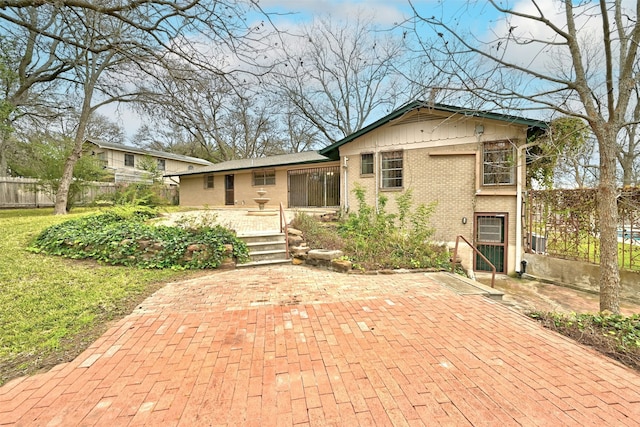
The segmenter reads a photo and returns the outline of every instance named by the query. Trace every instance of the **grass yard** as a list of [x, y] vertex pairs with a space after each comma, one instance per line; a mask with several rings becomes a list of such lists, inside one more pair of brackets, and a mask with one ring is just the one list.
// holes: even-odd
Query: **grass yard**
[[110, 321], [118, 319], [131, 312], [134, 306], [168, 281], [198, 275], [198, 271], [149, 270], [101, 265], [91, 261], [76, 261], [64, 258], [32, 253], [26, 250], [33, 238], [44, 228], [78, 216], [96, 212], [88, 209], [78, 209], [65, 216], [52, 216], [52, 209], [30, 209], [26, 210], [0, 210], [0, 385], [15, 377], [33, 373], [74, 358], [106, 330]]

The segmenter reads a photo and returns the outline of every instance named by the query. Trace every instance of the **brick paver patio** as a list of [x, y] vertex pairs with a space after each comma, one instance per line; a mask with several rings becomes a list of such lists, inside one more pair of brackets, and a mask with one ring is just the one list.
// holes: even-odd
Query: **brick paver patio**
[[211, 273], [205, 277], [167, 285], [118, 323], [73, 362], [63, 364], [46, 373], [14, 380], [0, 388], [0, 424], [28, 426], [122, 425], [183, 426], [368, 425], [533, 425], [638, 425], [640, 418], [640, 378], [637, 373], [547, 330], [500, 304], [479, 296], [461, 296], [435, 283], [428, 274], [346, 275], [293, 265]]

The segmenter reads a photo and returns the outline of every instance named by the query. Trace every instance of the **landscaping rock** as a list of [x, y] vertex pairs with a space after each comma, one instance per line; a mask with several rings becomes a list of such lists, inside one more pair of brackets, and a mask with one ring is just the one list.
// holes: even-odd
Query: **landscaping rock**
[[290, 247], [293, 246], [298, 246], [303, 242], [303, 238], [301, 236], [293, 235], [289, 234], [287, 238], [288, 239], [288, 243]]
[[225, 258], [222, 262], [218, 268], [221, 269], [235, 269], [236, 267], [236, 263], [234, 259], [232, 258]]
[[303, 232], [297, 229], [293, 228], [288, 228], [287, 231], [289, 235], [302, 236], [303, 234]]
[[189, 252], [193, 252], [200, 251], [206, 249], [206, 245], [200, 244], [191, 244], [187, 246], [186, 250]]
[[335, 259], [331, 261], [331, 269], [338, 272], [342, 272], [344, 273], [349, 271], [352, 269], [352, 265], [351, 261], [339, 259]]
[[344, 255], [342, 251], [338, 250], [315, 249], [309, 251], [307, 255], [308, 255], [308, 259], [323, 260], [330, 261], [335, 259], [340, 258]]

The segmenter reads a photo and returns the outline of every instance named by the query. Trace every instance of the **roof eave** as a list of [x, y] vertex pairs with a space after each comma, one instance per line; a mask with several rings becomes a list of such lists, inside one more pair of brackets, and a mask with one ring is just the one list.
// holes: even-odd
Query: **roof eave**
[[457, 114], [462, 114], [466, 116], [474, 116], [487, 119], [505, 121], [515, 124], [544, 129], [548, 128], [548, 123], [542, 121], [488, 112], [469, 110], [459, 107], [450, 106], [442, 104], [432, 104], [421, 101], [413, 101], [383, 117], [375, 122], [348, 136], [318, 151], [321, 155], [330, 155], [343, 145], [354, 140], [363, 135], [374, 130], [383, 125], [398, 118], [410, 111], [414, 109], [423, 107], [441, 111], [446, 111]]
[[198, 170], [175, 173], [163, 175], [164, 177], [179, 176], [183, 176], [205, 174], [218, 173], [236, 171], [243, 171], [257, 169], [271, 168], [291, 166], [296, 166], [308, 164], [324, 163], [333, 161], [337, 161], [335, 159], [328, 158], [324, 159], [317, 159], [297, 162], [268, 165], [256, 165], [243, 167], [211, 170], [207, 170], [207, 168]]

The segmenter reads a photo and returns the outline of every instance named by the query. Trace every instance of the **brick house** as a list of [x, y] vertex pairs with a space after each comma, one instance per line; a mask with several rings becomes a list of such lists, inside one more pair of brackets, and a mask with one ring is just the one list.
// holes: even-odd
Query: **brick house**
[[[345, 211], [355, 208], [356, 200], [352, 190], [358, 184], [365, 189], [368, 204], [375, 205], [380, 193], [389, 197], [388, 210], [395, 210], [395, 196], [411, 188], [415, 204], [437, 202], [432, 222], [437, 231], [434, 239], [452, 245], [459, 234], [466, 237], [494, 264], [499, 272], [510, 273], [518, 270], [522, 251], [522, 197], [526, 163], [522, 148], [530, 134], [546, 127], [544, 122], [523, 118], [442, 105], [432, 105], [416, 101], [402, 107], [355, 133], [319, 151], [226, 162], [196, 171], [181, 172], [180, 204], [187, 206], [202, 205], [255, 206], [252, 200], [259, 188], [264, 188], [274, 207], [280, 203], [289, 208], [314, 207], [335, 207]], [[480, 272], [489, 268], [484, 261], [465, 248], [462, 253], [464, 265]]]

